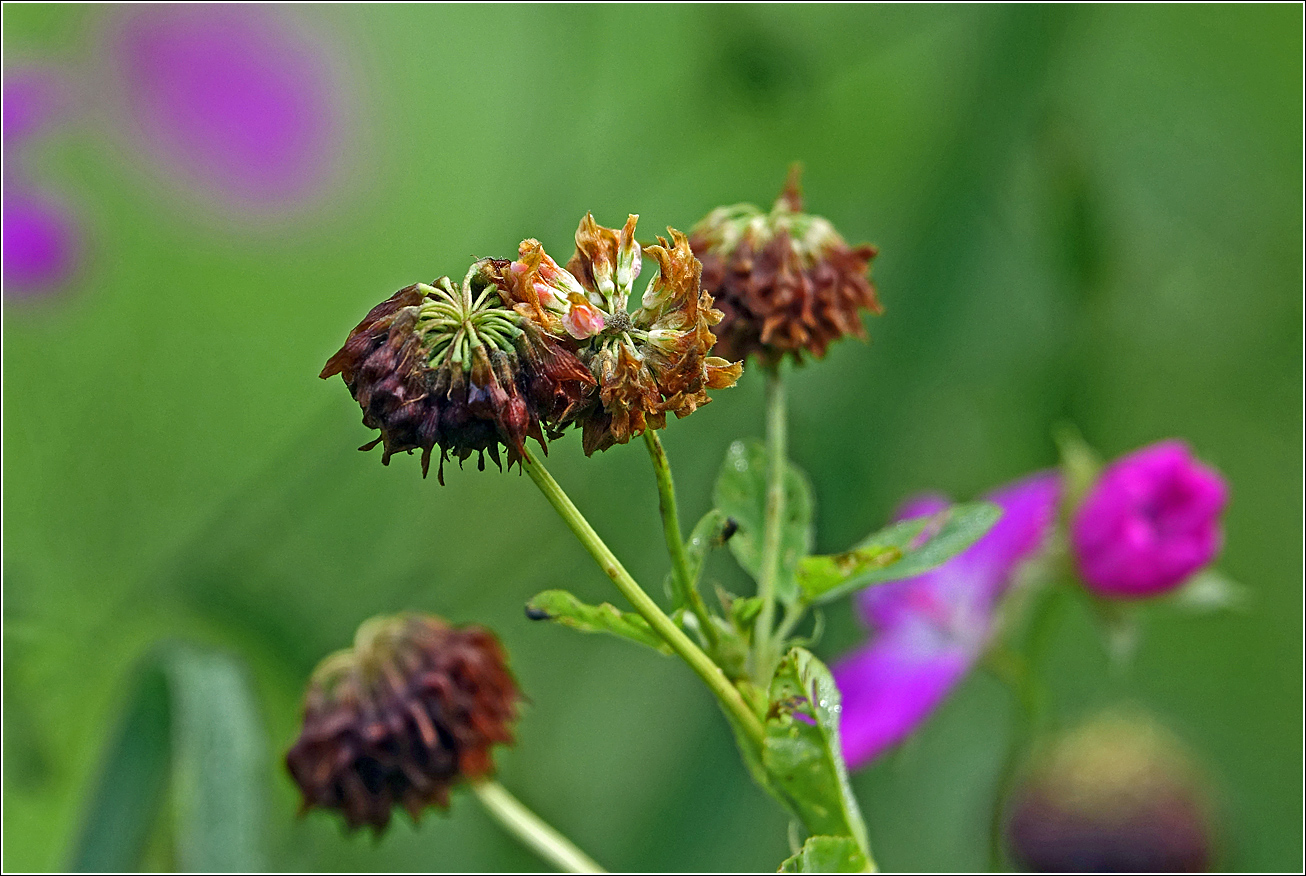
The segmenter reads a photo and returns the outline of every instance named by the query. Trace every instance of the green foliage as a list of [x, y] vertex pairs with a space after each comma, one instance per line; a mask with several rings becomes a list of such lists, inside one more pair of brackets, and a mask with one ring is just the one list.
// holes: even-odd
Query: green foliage
[[[537, 236], [564, 258], [580, 212], [685, 228], [715, 205], [747, 200], [767, 206], [789, 161], [804, 160], [806, 199], [850, 240], [880, 245], [875, 275], [887, 312], [868, 323], [872, 344], [842, 343], [790, 374], [791, 444], [819, 492], [820, 551], [849, 547], [906, 494], [928, 486], [969, 494], [1056, 461], [1046, 437], [1050, 417], [1069, 416], [1109, 458], [1165, 435], [1183, 435], [1234, 484], [1222, 569], [1255, 590], [1247, 617], [1150, 623], [1127, 694], [1175, 719], [1221, 778], [1230, 804], [1227, 870], [1296, 870], [1301, 864], [1301, 164], [1301, 13], [1298, 5], [1114, 6], [393, 6], [374, 10], [340, 4], [287, 9], [288, 17], [321, 35], [347, 104], [338, 128], [363, 133], [337, 175], [349, 183], [293, 216], [230, 215], [147, 159], [109, 114], [64, 117], [19, 157], [24, 174], [77, 206], [87, 254], [74, 284], [43, 299], [4, 301], [4, 854], [11, 870], [64, 868], [105, 751], [121, 733], [121, 677], [147, 642], [194, 633], [242, 654], [255, 674], [274, 740], [292, 740], [307, 672], [370, 615], [412, 607], [493, 627], [533, 701], [503, 779], [527, 800], [566, 799], [561, 826], [616, 870], [763, 870], [786, 856], [784, 817], [739, 768], [715, 706], [682, 666], [628, 649], [629, 660], [595, 659], [625, 646], [542, 631], [520, 617], [527, 596], [595, 573], [527, 483], [469, 466], [441, 490], [403, 456], [387, 467], [354, 449], [369, 437], [346, 390], [314, 375], [365, 311], [402, 285], [459, 269], [473, 255], [511, 255], [522, 236]], [[1005, 735], [1003, 694], [979, 683], [963, 689], [914, 741], [913, 752], [854, 774], [879, 859], [899, 870], [982, 869], [989, 787], [957, 780], [991, 770]], [[284, 771], [269, 763], [271, 870], [525, 870], [540, 866], [465, 805], [412, 831], [403, 818], [380, 845], [347, 835], [325, 816], [299, 820]], [[650, 478], [643, 452], [623, 446], [585, 460], [575, 434], [551, 444], [551, 468], [642, 581], [666, 569], [652, 503], [633, 496]], [[122, 12], [112, 5], [5, 5], [6, 74], [31, 61], [80, 78]], [[750, 366], [738, 386], [667, 429], [684, 509], [702, 510], [730, 439], [757, 431], [763, 382]], [[1121, 678], [1107, 672], [1087, 600], [1065, 603], [1050, 631], [1049, 710], [1066, 721], [1120, 693]], [[863, 637], [848, 604], [829, 602], [823, 659]], [[589, 67], [622, 70], [660, 100], [618, 100]], [[508, 107], [515, 122], [485, 124]], [[694, 777], [715, 770], [710, 793]]]
[[171, 799], [175, 862], [181, 871], [256, 871], [266, 869], [263, 846], [264, 812], [262, 781], [267, 769], [265, 736], [242, 665], [228, 655], [178, 645], [165, 647], [138, 667], [120, 727], [104, 756], [100, 779], [87, 802], [81, 834], [72, 854], [70, 868], [79, 871], [140, 870], [151, 835], [157, 830], [165, 796]]
[[[758, 440], [734, 441], [730, 446], [716, 483], [715, 501], [718, 511], [737, 522], [738, 529], [727, 543], [740, 566], [756, 578], [760, 570], [767, 487], [767, 454], [765, 445]], [[785, 480], [786, 496], [776, 593], [781, 602], [788, 604], [800, 598], [794, 571], [800, 560], [811, 552], [814, 540], [812, 519], [814, 503], [810, 483], [800, 469], [789, 462]]]
[[527, 603], [526, 615], [533, 620], [550, 620], [579, 631], [590, 633], [598, 632], [611, 634], [645, 645], [665, 654], [670, 654], [671, 650], [661, 638], [640, 615], [630, 612], [624, 612], [609, 603], [602, 603], [596, 606], [584, 603], [568, 591], [555, 589], [540, 592]]
[[[973, 502], [954, 505], [937, 514], [895, 523], [873, 534], [849, 551], [839, 554], [804, 557], [797, 566], [797, 579], [804, 599], [813, 604], [828, 602], [868, 586], [915, 576], [935, 568], [968, 548], [987, 532], [1001, 516], [1001, 507], [989, 502]], [[926, 540], [915, 545], [923, 535]]]
[[840, 694], [826, 666], [806, 650], [793, 647], [780, 662], [770, 688], [762, 761], [772, 792], [797, 817], [812, 836], [823, 835], [851, 838], [864, 855], [868, 847], [866, 831], [857, 802], [849, 785], [838, 733]]
[[852, 838], [845, 836], [822, 836], [809, 836], [800, 851], [784, 861], [779, 868], [780, 873], [853, 873], [874, 871], [865, 855]]
[[1065, 488], [1062, 504], [1065, 509], [1074, 509], [1080, 505], [1097, 478], [1103, 464], [1097, 453], [1083, 438], [1079, 430], [1069, 423], [1062, 423], [1055, 428], [1053, 436], [1059, 451], [1061, 471]]
[[695, 587], [701, 576], [702, 569], [709, 551], [722, 545], [725, 534], [733, 528], [734, 524], [730, 523], [730, 518], [719, 509], [714, 508], [703, 516], [695, 526], [685, 543], [685, 551], [689, 567], [690, 579], [688, 586]]

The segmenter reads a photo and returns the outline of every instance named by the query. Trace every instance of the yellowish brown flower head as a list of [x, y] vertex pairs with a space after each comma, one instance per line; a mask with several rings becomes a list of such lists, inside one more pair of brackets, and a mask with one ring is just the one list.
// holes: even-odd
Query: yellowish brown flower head
[[417, 284], [404, 288], [368, 313], [320, 373], [323, 380], [339, 373], [362, 409], [364, 425], [380, 430], [380, 436], [362, 449], [384, 444], [383, 464], [395, 453], [422, 450], [422, 475], [426, 476], [433, 447], [440, 446], [439, 480], [443, 484], [443, 463], [450, 453], [460, 462], [477, 452], [482, 469], [486, 453], [500, 465], [499, 447], [506, 448], [508, 465], [521, 461], [528, 436], [544, 444], [544, 429], [552, 431], [575, 416], [596, 384], [585, 365], [549, 330], [551, 323], [533, 320], [530, 313], [505, 303], [508, 261], [484, 259], [472, 265], [459, 288], [444, 276], [431, 285]]
[[378, 835], [388, 826], [393, 806], [402, 805], [415, 822], [427, 806], [448, 808], [450, 790], [459, 782], [493, 773], [492, 746], [513, 743], [511, 725], [516, 717], [519, 693], [500, 645], [492, 633], [477, 626], [454, 628], [435, 616], [402, 614], [371, 619], [359, 627], [353, 648], [329, 656], [315, 670], [306, 691], [302, 733], [286, 755], [286, 766], [303, 794], [303, 809], [318, 807], [341, 811], [350, 830], [368, 824]]
[[[671, 241], [658, 237], [658, 244], [641, 248], [634, 236], [638, 216], [630, 215], [621, 230], [601, 226], [587, 213], [576, 232], [576, 250], [564, 269], [546, 254], [537, 240], [523, 241], [517, 261], [507, 270], [507, 297], [517, 312], [529, 314], [552, 330], [566, 332], [579, 359], [586, 364], [598, 388], [570, 419], [581, 425], [586, 455], [629, 440], [650, 428], [664, 428], [668, 411], [682, 418], [710, 401], [706, 391], [735, 385], [743, 364], [708, 355], [717, 339], [710, 329], [722, 316], [700, 284], [701, 267], [683, 233], [670, 228]], [[634, 314], [627, 310], [645, 255], [657, 260], [658, 272], [649, 283]]]
[[787, 354], [800, 362], [805, 351], [820, 359], [832, 342], [846, 335], [867, 338], [860, 311], [883, 312], [868, 274], [877, 249], [867, 243], [851, 248], [826, 219], [805, 213], [798, 182], [799, 170], [796, 165], [770, 213], [748, 203], [714, 209], [690, 231], [690, 242], [703, 267], [702, 284], [725, 315], [715, 329], [718, 353], [735, 360], [755, 354], [764, 364], [776, 364]]

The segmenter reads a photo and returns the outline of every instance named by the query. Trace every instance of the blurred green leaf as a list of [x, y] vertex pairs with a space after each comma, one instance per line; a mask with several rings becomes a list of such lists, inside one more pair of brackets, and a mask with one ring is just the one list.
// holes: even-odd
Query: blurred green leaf
[[236, 659], [222, 653], [179, 647], [166, 658], [170, 684], [172, 723], [172, 773], [179, 869], [187, 871], [255, 871], [263, 869], [262, 829], [265, 815], [262, 787], [268, 766], [265, 736], [243, 666]]
[[1188, 579], [1165, 600], [1166, 604], [1192, 614], [1211, 614], [1246, 611], [1251, 600], [1249, 588], [1231, 579], [1216, 569], [1208, 568], [1197, 573]]
[[806, 649], [792, 648], [780, 662], [770, 688], [762, 761], [778, 798], [798, 817], [811, 835], [850, 836], [864, 855], [868, 847], [866, 831], [858, 806], [849, 785], [838, 733], [840, 694], [827, 667]]
[[158, 661], [151, 661], [138, 669], [121, 718], [105, 753], [98, 780], [89, 794], [80, 832], [74, 843], [68, 869], [79, 872], [138, 870], [163, 800], [168, 778], [170, 717], [167, 679]]
[[120, 727], [106, 753], [100, 779], [89, 799], [83, 828], [72, 853], [71, 869], [80, 871], [135, 870], [141, 867], [148, 840], [158, 821], [167, 783], [171, 781], [176, 859], [181, 870], [217, 872], [265, 870], [262, 837], [265, 816], [261, 791], [267, 770], [265, 737], [242, 665], [229, 655], [177, 645], [163, 648], [139, 666]]
[[[766, 499], [767, 457], [765, 445], [756, 439], [733, 442], [729, 448], [715, 487], [715, 501], [718, 511], [735, 520], [738, 528], [728, 543], [736, 559], [744, 569], [756, 578], [760, 570]], [[786, 496], [776, 594], [781, 602], [788, 604], [798, 600], [799, 592], [794, 573], [799, 561], [810, 553], [814, 540], [812, 520], [814, 502], [809, 481], [802, 471], [788, 462], [785, 482]]]
[[784, 861], [779, 868], [780, 873], [842, 873], [873, 872], [865, 855], [852, 838], [845, 836], [821, 836], [810, 836], [799, 852]]
[[[895, 523], [875, 533], [851, 550], [840, 554], [804, 557], [797, 566], [797, 578], [804, 599], [813, 604], [827, 602], [867, 586], [919, 575], [937, 567], [971, 546], [989, 530], [1001, 516], [1001, 507], [989, 502], [974, 502], [954, 505], [937, 514]], [[912, 546], [924, 534], [928, 539], [916, 547]]]
[[1097, 478], [1102, 466], [1101, 458], [1084, 439], [1078, 429], [1070, 423], [1060, 423], [1052, 432], [1060, 454], [1060, 464], [1065, 486], [1064, 507], [1073, 510], [1081, 503]]
[[640, 615], [630, 612], [624, 612], [609, 603], [602, 603], [596, 606], [584, 603], [568, 591], [555, 589], [540, 592], [526, 604], [526, 615], [533, 620], [550, 620], [579, 631], [591, 633], [596, 632], [612, 634], [650, 647], [664, 654], [672, 653], [669, 647]]

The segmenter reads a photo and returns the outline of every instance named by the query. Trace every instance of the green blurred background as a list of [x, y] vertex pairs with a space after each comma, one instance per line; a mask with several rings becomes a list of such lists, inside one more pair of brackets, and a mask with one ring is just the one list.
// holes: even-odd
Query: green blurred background
[[[345, 144], [334, 181], [303, 208], [248, 216], [162, 179], [105, 102], [42, 141], [34, 171], [78, 205], [86, 256], [68, 287], [46, 297], [7, 300], [4, 312], [4, 865], [16, 870], [66, 867], [140, 662], [159, 641], [186, 641], [236, 656], [252, 681], [268, 748], [260, 771], [264, 865], [272, 869], [531, 870], [540, 864], [499, 832], [467, 794], [414, 829], [403, 817], [380, 842], [345, 834], [327, 814], [296, 818], [298, 797], [279, 760], [297, 732], [300, 694], [310, 669], [370, 615], [410, 608], [492, 626], [505, 642], [528, 700], [516, 745], [499, 756], [501, 781], [610, 868], [642, 870], [771, 870], [787, 854], [786, 817], [748, 779], [713, 700], [684, 666], [623, 643], [527, 622], [521, 606], [537, 590], [564, 586], [595, 602], [616, 595], [526, 478], [453, 469], [443, 490], [405, 456], [383, 469], [343, 385], [318, 381], [317, 371], [367, 309], [406, 283], [462, 272], [473, 256], [509, 254], [528, 235], [563, 256], [586, 209], [609, 226], [638, 211], [643, 233], [688, 226], [716, 204], [773, 199], [790, 161], [803, 160], [808, 204], [852, 239], [881, 246], [874, 272], [887, 313], [870, 323], [871, 345], [848, 342], [792, 376], [792, 453], [816, 486], [819, 550], [839, 550], [881, 523], [904, 494], [931, 487], [963, 498], [1056, 460], [1050, 427], [1068, 419], [1107, 457], [1168, 436], [1182, 436], [1233, 485], [1221, 568], [1252, 591], [1245, 612], [1198, 618], [1152, 608], [1136, 663], [1112, 672], [1086, 602], [1061, 612], [1050, 666], [1056, 715], [1068, 722], [1120, 701], [1143, 705], [1194, 746], [1221, 790], [1227, 868], [1293, 870], [1302, 866], [1301, 15], [1300, 7], [289, 7], [277, 15], [328, 44]], [[883, 867], [923, 871], [985, 867], [988, 802], [1008, 732], [1009, 697], [997, 682], [976, 673], [908, 744], [853, 779]], [[586, 461], [572, 435], [551, 445], [550, 468], [637, 578], [653, 586], [665, 573], [653, 480], [642, 448], [625, 445]], [[688, 519], [703, 513], [728, 442], [761, 432], [761, 380], [747, 372], [737, 388], [663, 434]], [[96, 80], [117, 7], [5, 6], [4, 56], [64, 68], [73, 79]], [[863, 637], [846, 603], [833, 610], [818, 654], [831, 659]], [[728, 586], [743, 586], [730, 557], [714, 556], [708, 573]], [[163, 827], [148, 866], [175, 865]]]

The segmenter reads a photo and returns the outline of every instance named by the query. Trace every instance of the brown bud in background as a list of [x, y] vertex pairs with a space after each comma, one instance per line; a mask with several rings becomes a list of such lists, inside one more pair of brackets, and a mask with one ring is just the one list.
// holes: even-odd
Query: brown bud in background
[[1207, 785], [1180, 742], [1149, 718], [1131, 714], [1105, 714], [1056, 740], [1035, 757], [1021, 785], [1016, 789], [1006, 830], [1009, 846], [1020, 865], [1035, 872], [1200, 872], [1211, 868], [1215, 850], [1215, 834]]
[[703, 267], [702, 286], [725, 316], [714, 329], [718, 339], [715, 351], [729, 360], [741, 360], [754, 354], [765, 364], [775, 364], [788, 353], [800, 362], [804, 351], [823, 358], [830, 343], [848, 335], [867, 338], [860, 314], [863, 309], [878, 315], [883, 311], [868, 275], [878, 249], [868, 244], [850, 247], [825, 218], [804, 214], [798, 181], [800, 166], [795, 165], [773, 210], [767, 214], [749, 203], [715, 209], [692, 229], [689, 242]]
[[304, 810], [314, 807], [340, 810], [350, 830], [369, 824], [378, 835], [388, 825], [394, 805], [402, 805], [415, 821], [426, 806], [448, 807], [450, 789], [461, 781], [492, 774], [492, 746], [511, 743], [519, 693], [498, 642], [491, 632], [475, 626], [456, 628], [433, 616], [405, 614], [370, 619], [359, 628], [353, 648], [327, 657], [315, 670], [306, 692], [303, 731], [285, 757], [289, 772], [302, 791]]

